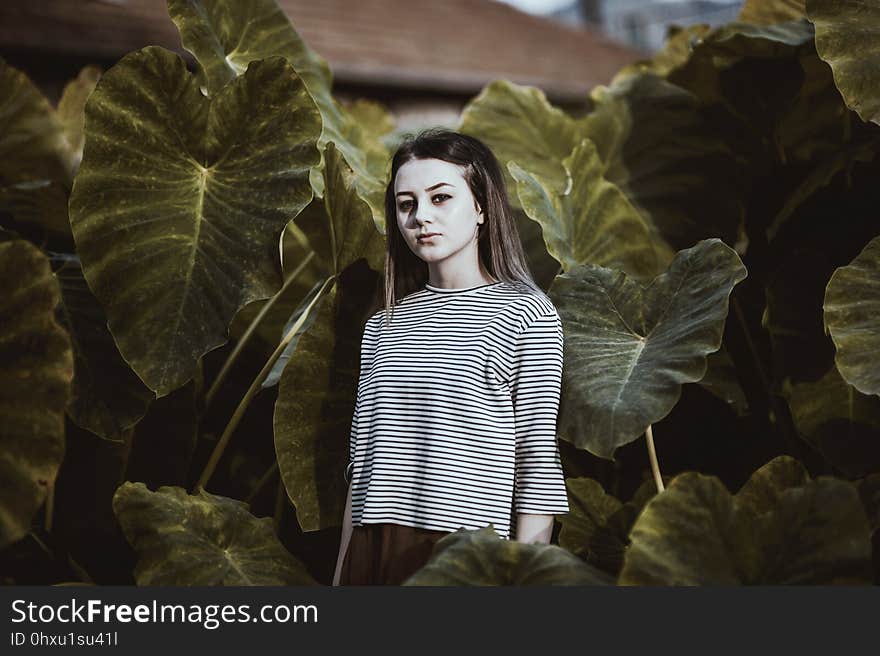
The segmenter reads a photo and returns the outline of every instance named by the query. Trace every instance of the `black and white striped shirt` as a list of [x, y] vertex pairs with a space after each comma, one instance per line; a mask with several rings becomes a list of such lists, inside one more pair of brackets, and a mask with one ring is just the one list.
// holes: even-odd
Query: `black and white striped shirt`
[[551, 300], [520, 283], [499, 282], [462, 289], [444, 289], [428, 285], [400, 300], [387, 327], [383, 308], [372, 315], [364, 328], [356, 406], [350, 432], [350, 458], [352, 465], [352, 525], [387, 522], [434, 530], [478, 529], [491, 524], [501, 538], [515, 537], [516, 513], [563, 514], [569, 510], [556, 434], [563, 361], [563, 334], [561, 320]]

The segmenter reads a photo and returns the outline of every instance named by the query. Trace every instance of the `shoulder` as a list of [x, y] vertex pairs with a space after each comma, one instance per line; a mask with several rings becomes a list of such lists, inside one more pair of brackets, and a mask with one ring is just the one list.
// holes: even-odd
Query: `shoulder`
[[559, 319], [557, 309], [549, 297], [539, 289], [535, 289], [521, 282], [504, 284], [505, 290], [509, 292], [511, 296], [510, 304], [519, 320], [518, 322], [520, 330], [524, 329], [539, 319], [551, 317], [555, 320]]

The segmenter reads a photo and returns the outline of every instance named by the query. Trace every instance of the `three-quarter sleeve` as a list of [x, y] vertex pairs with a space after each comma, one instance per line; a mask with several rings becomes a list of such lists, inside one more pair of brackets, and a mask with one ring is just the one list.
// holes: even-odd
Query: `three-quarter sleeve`
[[563, 333], [561, 320], [555, 309], [550, 313], [537, 317], [519, 334], [515, 347], [510, 386], [515, 418], [515, 483], [514, 508], [516, 513], [547, 514], [564, 514], [570, 511], [556, 433], [562, 378], [563, 356]]

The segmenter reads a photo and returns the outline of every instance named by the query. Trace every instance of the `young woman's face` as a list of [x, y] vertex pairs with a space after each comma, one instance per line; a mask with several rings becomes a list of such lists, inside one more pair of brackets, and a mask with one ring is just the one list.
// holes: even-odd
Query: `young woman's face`
[[[475, 248], [479, 225], [485, 219], [478, 211], [475, 200], [459, 166], [439, 159], [414, 159], [399, 167], [395, 180], [394, 189], [397, 209], [396, 213], [399, 229], [411, 250], [421, 259], [430, 263], [437, 263], [459, 254], [470, 248]], [[424, 233], [437, 233], [430, 238], [420, 238]]]

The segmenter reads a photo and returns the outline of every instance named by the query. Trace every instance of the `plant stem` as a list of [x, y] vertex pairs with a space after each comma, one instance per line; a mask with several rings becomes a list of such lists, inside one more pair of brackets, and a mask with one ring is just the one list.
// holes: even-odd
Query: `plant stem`
[[732, 298], [731, 303], [741, 328], [743, 335], [759, 376], [761, 384], [766, 394], [770, 396], [770, 383], [761, 361], [760, 355], [750, 333], [746, 319], [737, 298]]
[[749, 352], [758, 375], [761, 388], [768, 411], [772, 416], [769, 420], [773, 423], [773, 416], [777, 421], [776, 425], [787, 445], [791, 454], [798, 454], [802, 452], [799, 444], [798, 433], [791, 417], [787, 403], [781, 400], [777, 394], [771, 389], [770, 379], [762, 363], [759, 352], [750, 332], [745, 315], [737, 298], [732, 298], [731, 303]]
[[645, 433], [651, 466], [658, 493], [663, 492], [665, 488], [663, 483], [653, 439], [652, 427], [649, 423]]
[[250, 506], [256, 496], [269, 481], [278, 470], [277, 458], [273, 463], [261, 477], [251, 492], [245, 500], [245, 502]]
[[29, 536], [48, 554], [54, 558], [55, 554], [52, 551], [37, 535], [33, 530], [29, 531]]
[[255, 378], [247, 392], [239, 404], [212, 453], [209, 460], [196, 485], [194, 493], [200, 492], [213, 474], [219, 460], [251, 401], [258, 391], [274, 365], [310, 314], [317, 301], [322, 298], [329, 285], [335, 280], [335, 276], [330, 276], [324, 283], [321, 288], [282, 340], [259, 373]]
[[45, 525], [45, 529], [47, 533], [51, 534], [53, 525], [54, 505], [54, 496], [55, 482], [51, 481], [48, 486], [47, 496], [45, 502], [45, 513], [44, 517]]
[[205, 398], [204, 408], [208, 407], [215, 397], [220, 387], [245, 346], [255, 332], [257, 327], [276, 302], [316, 255], [312, 250], [300, 263], [297, 267], [285, 281], [281, 289], [266, 302], [251, 322], [224, 363], [222, 367]]
[[280, 534], [281, 524], [287, 496], [283, 480], [279, 480], [276, 497], [276, 502], [273, 517], [273, 521], [275, 529], [276, 535]]

